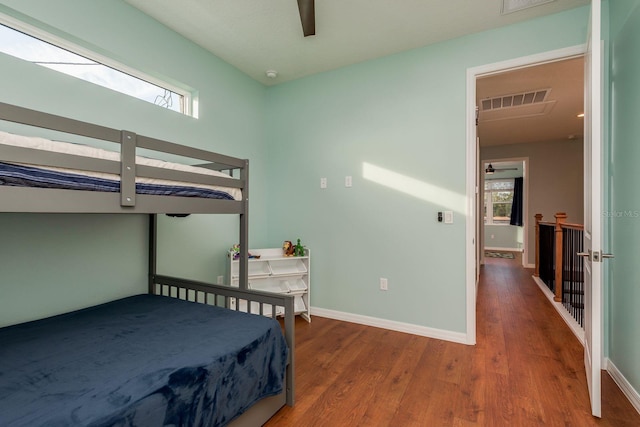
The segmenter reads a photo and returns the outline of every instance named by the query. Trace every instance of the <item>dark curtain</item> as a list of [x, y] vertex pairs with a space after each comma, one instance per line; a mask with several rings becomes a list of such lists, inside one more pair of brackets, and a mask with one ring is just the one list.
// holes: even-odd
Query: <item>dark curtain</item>
[[510, 221], [510, 225], [523, 226], [523, 178], [519, 177], [514, 179], [514, 189], [512, 207]]

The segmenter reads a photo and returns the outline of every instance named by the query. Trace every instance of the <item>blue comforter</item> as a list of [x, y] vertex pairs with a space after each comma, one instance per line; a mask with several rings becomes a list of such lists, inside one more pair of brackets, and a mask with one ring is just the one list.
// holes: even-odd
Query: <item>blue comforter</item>
[[0, 329], [0, 426], [217, 426], [226, 424], [261, 398], [279, 393], [283, 390], [284, 374], [288, 351], [278, 322], [269, 318], [232, 311], [222, 308], [153, 295], [140, 295], [45, 319]]

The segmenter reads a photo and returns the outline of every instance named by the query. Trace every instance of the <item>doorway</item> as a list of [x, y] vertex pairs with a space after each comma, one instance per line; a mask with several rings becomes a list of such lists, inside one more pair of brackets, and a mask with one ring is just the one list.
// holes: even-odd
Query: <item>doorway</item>
[[[535, 136], [528, 140], [529, 136], [538, 134], [522, 126], [523, 121], [536, 122], [541, 118], [558, 109], [557, 93], [560, 86], [550, 87], [546, 85], [531, 83], [527, 89], [519, 89], [514, 86], [516, 80], [513, 73], [534, 67], [584, 57], [584, 45], [572, 47], [474, 68], [467, 69], [467, 195], [477, 195], [468, 199], [470, 214], [467, 219], [466, 227], [468, 236], [466, 252], [467, 268], [466, 274], [467, 290], [467, 343], [476, 344], [475, 306], [478, 276], [476, 267], [480, 265], [484, 239], [479, 235], [485, 218], [481, 213], [484, 208], [480, 185], [482, 181], [483, 159], [503, 159], [529, 157], [521, 153], [525, 143], [534, 143], [536, 138], [549, 141], [553, 138]], [[506, 83], [500, 91], [488, 96], [480, 97], [477, 88], [487, 82], [492, 84], [501, 80]], [[528, 219], [526, 229], [529, 236], [533, 236], [532, 227], [536, 225], [530, 220], [530, 211], [535, 208], [530, 204], [524, 214]], [[552, 126], [537, 124], [533, 127], [547, 135]], [[569, 140], [582, 138], [581, 131], [564, 136]], [[529, 265], [535, 255], [535, 250], [528, 250], [526, 261]], [[527, 243], [527, 250], [531, 245], [532, 237]], [[582, 84], [580, 84], [580, 94], [584, 93]], [[533, 177], [529, 175], [531, 182]]]
[[479, 189], [480, 189], [479, 208], [481, 212], [479, 224], [480, 231], [479, 245], [481, 249], [480, 258], [480, 263], [484, 264], [485, 255], [487, 251], [494, 251], [518, 252], [523, 267], [528, 267], [528, 245], [529, 239], [527, 223], [527, 217], [524, 213], [528, 211], [528, 158], [512, 158], [510, 159], [484, 159], [481, 163]]

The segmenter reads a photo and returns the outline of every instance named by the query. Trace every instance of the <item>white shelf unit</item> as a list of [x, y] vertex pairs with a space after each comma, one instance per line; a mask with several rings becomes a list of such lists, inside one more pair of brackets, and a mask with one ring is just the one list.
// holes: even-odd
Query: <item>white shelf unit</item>
[[[248, 253], [261, 258], [250, 258], [248, 264], [248, 288], [256, 290], [277, 293], [286, 293], [294, 295], [295, 312], [310, 322], [310, 251], [305, 247], [304, 256], [298, 257], [285, 257], [281, 248], [267, 248], [265, 249], [250, 249]], [[230, 286], [239, 287], [239, 261], [233, 259], [231, 251], [227, 254], [228, 260], [227, 282]], [[247, 307], [241, 303], [240, 311], [246, 311]], [[282, 308], [277, 306], [276, 314], [281, 314]], [[257, 312], [258, 307], [252, 307], [252, 312]], [[265, 311], [271, 311], [271, 307], [265, 307]]]

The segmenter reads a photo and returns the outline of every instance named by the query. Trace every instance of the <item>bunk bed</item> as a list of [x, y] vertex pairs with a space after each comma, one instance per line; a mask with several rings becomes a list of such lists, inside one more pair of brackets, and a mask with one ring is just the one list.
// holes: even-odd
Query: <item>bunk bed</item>
[[[256, 426], [265, 422], [284, 405], [294, 405], [294, 297], [248, 290], [248, 161], [115, 129], [0, 102], [0, 123], [13, 123], [119, 145], [119, 153], [111, 154], [102, 149], [14, 134], [0, 133], [0, 212], [49, 213], [125, 213], [149, 215], [148, 294], [137, 295], [40, 320], [0, 328], [0, 425], [211, 425]], [[240, 286], [236, 288], [157, 274], [157, 214], [183, 215], [194, 214], [239, 214]], [[149, 149], [171, 158], [190, 159], [187, 164], [143, 158], [136, 153]], [[229, 308], [244, 305], [258, 308], [257, 313], [243, 313]], [[284, 322], [276, 320], [276, 307], [284, 307]]]

